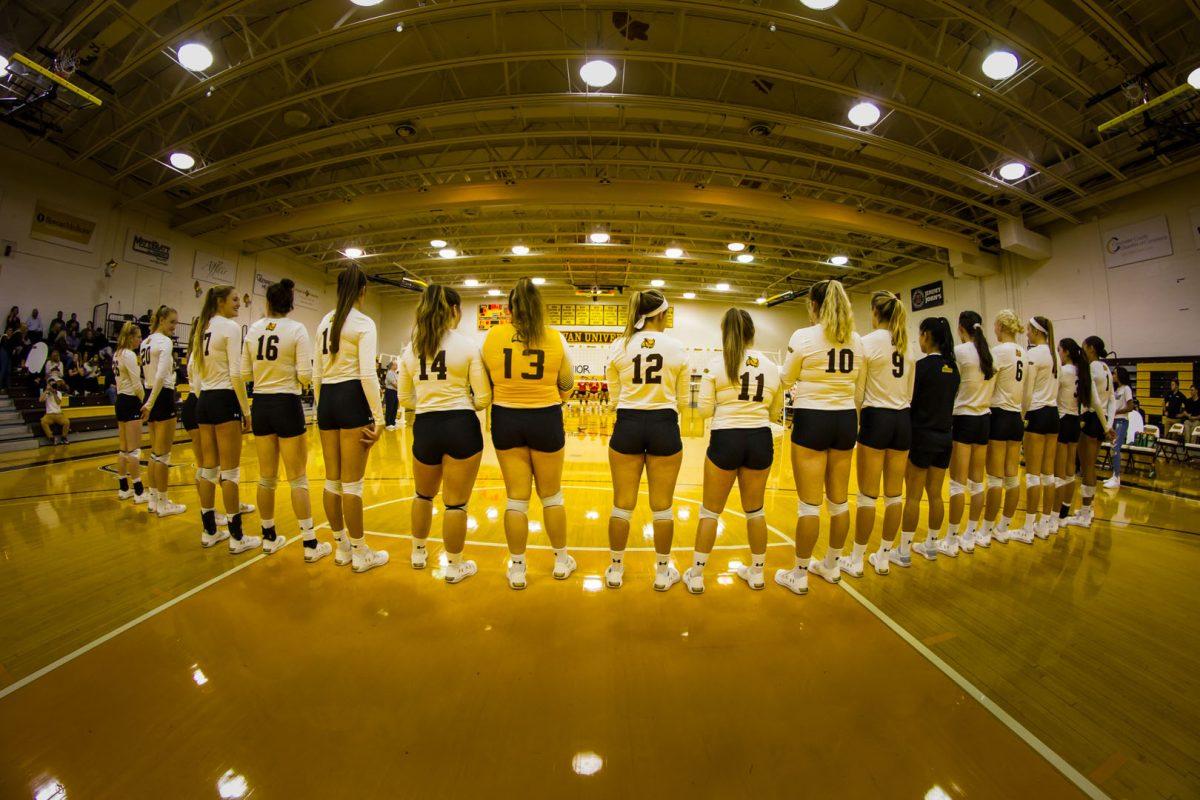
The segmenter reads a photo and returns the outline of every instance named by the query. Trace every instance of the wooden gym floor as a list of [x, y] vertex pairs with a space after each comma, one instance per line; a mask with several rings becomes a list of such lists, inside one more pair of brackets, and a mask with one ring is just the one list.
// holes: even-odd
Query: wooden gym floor
[[[1200, 795], [1200, 694], [1197, 676], [1196, 576], [1200, 568], [1200, 503], [1195, 502], [1196, 471], [1166, 467], [1155, 480], [1099, 494], [1096, 525], [1032, 545], [1008, 544], [967, 556], [830, 586], [817, 580], [803, 599], [773, 585], [753, 593], [729, 573], [729, 562], [748, 557], [735, 494], [701, 596], [652, 592], [650, 546], [630, 556], [625, 588], [601, 589], [610, 495], [603, 437], [571, 435], [565, 477], [570, 539], [581, 569], [567, 582], [553, 581], [545, 535], [533, 534], [529, 589], [513, 593], [504, 582], [503, 487], [490, 451], [472, 502], [468, 551], [481, 574], [455, 587], [408, 567], [409, 429], [386, 435], [373, 454], [366, 482], [367, 527], [394, 558], [384, 569], [357, 576], [332, 564], [304, 565], [296, 542], [269, 558], [200, 548], [189, 448], [176, 446], [172, 497], [190, 505], [187, 515], [156, 521], [115, 497], [110, 441], [0, 458], [0, 794], [15, 798], [408, 797], [809, 796], [950, 798], [1079, 797], [1185, 798]], [[773, 532], [767, 570], [790, 565], [795, 499], [786, 457], [777, 460], [766, 507]], [[676, 563], [686, 566], [694, 533], [705, 442], [689, 437], [677, 496]], [[244, 498], [252, 502], [256, 467], [248, 439], [242, 473]], [[279, 491], [276, 516], [282, 532], [296, 531], [284, 490]], [[315, 506], [322, 474], [315, 434], [310, 432]], [[643, 500], [634, 519], [635, 533], [650, 520]]]

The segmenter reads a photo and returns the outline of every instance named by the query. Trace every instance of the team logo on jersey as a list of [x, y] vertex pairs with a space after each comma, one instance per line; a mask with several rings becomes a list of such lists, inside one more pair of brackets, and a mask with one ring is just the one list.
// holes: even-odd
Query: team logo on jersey
[[267, 331], [272, 331], [276, 329], [276, 323], [274, 322], [270, 322], [266, 327]]
[[746, 362], [746, 366], [757, 368], [759, 365], [759, 359], [755, 357], [747, 357]]
[[942, 369], [942, 373], [953, 374], [954, 370], [948, 365], [943, 365]]
[[655, 344], [655, 339], [651, 338], [644, 338], [640, 345], [642, 349], [650, 349], [654, 348]]

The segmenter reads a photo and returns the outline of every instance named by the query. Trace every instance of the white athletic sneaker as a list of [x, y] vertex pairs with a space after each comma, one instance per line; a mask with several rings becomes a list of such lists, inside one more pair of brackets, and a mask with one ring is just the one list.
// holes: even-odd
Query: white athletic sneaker
[[428, 556], [428, 547], [422, 547], [419, 548], [414, 546], [411, 553], [410, 562], [413, 569], [422, 570], [426, 568]]
[[1078, 527], [1086, 529], [1091, 527], [1091, 516], [1079, 512], [1065, 519], [1064, 524], [1068, 526]]
[[616, 589], [621, 587], [623, 583], [624, 563], [614, 563], [609, 565], [605, 573], [605, 581], [607, 588]]
[[352, 570], [357, 573], [362, 573], [387, 564], [390, 556], [386, 550], [374, 550], [369, 547], [365, 546], [360, 548], [352, 548]]
[[335, 557], [335, 565], [340, 566], [346, 566], [352, 564], [352, 548], [348, 536], [343, 536], [340, 540], [336, 540]]
[[135, 493], [133, 498], [135, 504], [144, 504], [148, 503], [149, 499], [149, 492], [144, 490], [140, 495]]
[[1120, 476], [1114, 475], [1103, 483], [1104, 488], [1109, 489], [1118, 489], [1121, 484]]
[[1034, 535], [1038, 538], [1044, 540], [1049, 539], [1051, 531], [1049, 522], [1040, 522], [1035, 524], [1034, 529]]
[[936, 543], [936, 550], [941, 554], [952, 558], [957, 557], [959, 549], [959, 537], [948, 535], [938, 539]]
[[305, 563], [314, 563], [329, 555], [333, 549], [332, 545], [328, 542], [320, 542], [314, 547], [302, 547]]
[[133, 497], [134, 493], [132, 489], [126, 490], [118, 490], [118, 499], [122, 501], [127, 500]]
[[229, 539], [229, 551], [231, 555], [236, 555], [256, 549], [262, 546], [262, 541], [260, 536], [243, 535], [241, 539]]
[[975, 533], [973, 542], [975, 547], [980, 548], [989, 548], [991, 543], [992, 535], [991, 531], [984, 533], [977, 530]]
[[248, 503], [240, 503], [239, 512], [244, 515], [249, 514], [253, 514], [256, 510], [256, 506], [252, 504]]
[[445, 570], [444, 576], [446, 583], [453, 584], [460, 582], [477, 573], [477, 565], [475, 561], [471, 560], [465, 560], [460, 562], [456, 565], [448, 564]]
[[992, 535], [995, 542], [1000, 543], [1006, 543], [1014, 538], [1015, 535], [1013, 531], [1007, 529], [1003, 530], [996, 528]]
[[807, 570], [810, 573], [814, 574], [832, 584], [836, 584], [840, 582], [840, 567], [836, 564], [830, 568], [826, 568], [823, 561], [815, 558], [811, 558]]
[[176, 503], [169, 500], [159, 503], [156, 514], [161, 518], [184, 513], [187, 509], [187, 505]]
[[795, 568], [790, 570], [778, 569], [775, 574], [775, 582], [791, 591], [795, 594], [800, 595], [806, 594], [808, 590], [807, 579], [807, 571], [799, 568]]
[[526, 588], [526, 566], [524, 563], [518, 564], [510, 562], [507, 571], [507, 576], [510, 587], [515, 590], [522, 590]]
[[748, 566], [743, 566], [739, 566], [736, 573], [738, 577], [747, 583], [752, 590], [761, 590], [765, 587], [764, 575], [764, 571], [762, 567]]
[[230, 534], [227, 530], [218, 529], [214, 534], [210, 535], [206, 532], [202, 532], [201, 539], [201, 543], [204, 548], [209, 548], [229, 538]]
[[916, 542], [911, 545], [912, 550], [926, 559], [930, 561], [937, 561], [938, 552], [941, 550], [940, 542], [927, 539], [921, 542]]
[[577, 566], [576, 560], [570, 554], [566, 554], [560, 557], [556, 555], [552, 576], [558, 580], [565, 580], [576, 570]]
[[957, 537], [957, 544], [960, 551], [969, 554], [974, 552], [977, 533], [972, 532], [969, 534], [963, 534]]
[[1049, 524], [1049, 533], [1052, 535], [1058, 534], [1062, 521], [1058, 514], [1054, 513], [1051, 518]]
[[394, 431], [398, 428], [397, 427], [396, 425], [387, 425], [385, 427], [387, 431]]
[[867, 559], [868, 563], [873, 567], [876, 574], [883, 576], [888, 575], [890, 570], [889, 566], [891, 550], [886, 554], [881, 554], [879, 550], [868, 554]]
[[703, 573], [695, 571], [695, 567], [690, 567], [682, 574], [682, 582], [689, 593], [696, 594], [702, 594], [705, 590]]
[[656, 565], [653, 587], [655, 591], [664, 592], [668, 590], [675, 584], [681, 580], [681, 575], [673, 562], [669, 562], [665, 565], [661, 566]]
[[273, 554], [282, 548], [287, 542], [287, 537], [277, 533], [275, 539], [272, 540], [262, 539], [262, 549], [265, 554]]
[[152, 514], [157, 514], [158, 503], [157, 499], [152, 496], [149, 496], [149, 492], [145, 492], [149, 497], [147, 504], [147, 513]]
[[888, 552], [888, 563], [904, 568], [909, 568], [912, 564], [911, 554], [902, 554], [899, 548], [894, 548]]
[[838, 565], [841, 571], [846, 573], [856, 578], [862, 578], [864, 575], [864, 564], [862, 559], [854, 560], [852, 556], [848, 555], [844, 555], [838, 558]]

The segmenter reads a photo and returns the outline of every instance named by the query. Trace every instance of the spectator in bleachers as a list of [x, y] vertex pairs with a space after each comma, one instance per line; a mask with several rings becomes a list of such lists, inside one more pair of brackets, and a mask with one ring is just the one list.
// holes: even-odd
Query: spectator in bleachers
[[42, 341], [45, 332], [44, 323], [40, 318], [38, 309], [32, 309], [30, 318], [25, 323], [28, 337], [31, 343], [36, 343]]
[[89, 355], [94, 354], [98, 354], [104, 343], [104, 338], [101, 332], [89, 321], [80, 336], [80, 348], [82, 352]]
[[[70, 431], [70, 421], [62, 410], [63, 393], [66, 387], [61, 381], [51, 381], [43, 390], [39, 400], [45, 404], [45, 412], [40, 422], [44, 434], [54, 444], [69, 444], [68, 436]], [[54, 437], [52, 425], [59, 425], [63, 431], [61, 437]]]
[[21, 322], [18, 306], [12, 306], [6, 319], [5, 330], [12, 328], [20, 328]]
[[81, 342], [77, 329], [73, 330], [69, 325], [60, 336], [64, 338], [68, 350], [74, 352], [79, 350]]
[[7, 389], [13, 368], [16, 350], [18, 346], [20, 334], [19, 327], [6, 326], [0, 341], [0, 389]]
[[64, 380], [66, 373], [66, 366], [62, 359], [60, 352], [56, 349], [52, 349], [50, 352], [43, 368], [43, 380], [47, 383]]
[[1190, 441], [1195, 430], [1200, 427], [1200, 389], [1194, 384], [1190, 387], [1189, 396], [1185, 401], [1184, 410], [1186, 417], [1184, 422], [1185, 428], [1185, 441]]
[[1169, 436], [1170, 429], [1176, 424], [1184, 421], [1186, 398], [1180, 390], [1180, 385], [1178, 379], [1172, 379], [1170, 383], [1170, 389], [1163, 397], [1163, 404], [1164, 408], [1162, 432], [1164, 436]]
[[66, 324], [66, 328], [68, 332], [78, 335], [80, 328], [80, 324], [77, 318], [77, 313], [72, 313]]

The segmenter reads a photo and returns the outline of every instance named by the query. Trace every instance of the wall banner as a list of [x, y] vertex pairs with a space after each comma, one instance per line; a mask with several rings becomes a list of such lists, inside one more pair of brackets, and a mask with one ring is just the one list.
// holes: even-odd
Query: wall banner
[[[294, 303], [297, 308], [303, 308], [313, 310], [319, 310], [320, 306], [321, 294], [310, 287], [304, 285], [296, 281], [294, 289]], [[254, 294], [262, 297], [266, 296], [267, 288], [272, 284], [281, 280], [282, 276], [272, 272], [261, 270], [256, 271], [253, 290]]]
[[943, 281], [939, 281], [913, 288], [911, 292], [911, 311], [916, 312], [930, 308], [944, 305]]
[[51, 206], [40, 199], [36, 201], [30, 231], [31, 238], [87, 252], [93, 251], [93, 241], [96, 225], [96, 221], [74, 215]]
[[164, 239], [142, 233], [132, 228], [128, 230], [125, 252], [125, 261], [165, 271], [169, 269], [172, 250], [172, 245]]
[[1105, 265], [1108, 269], [1173, 255], [1173, 249], [1168, 225], [1167, 216], [1163, 215], [1136, 223], [1104, 231], [1102, 235]]
[[622, 335], [622, 332], [610, 331], [586, 331], [568, 330], [562, 332], [567, 343], [570, 344], [599, 345], [610, 344]]
[[236, 263], [212, 254], [201, 251], [197, 251], [194, 258], [193, 277], [198, 280], [218, 284], [226, 284], [233, 285], [236, 281]]

